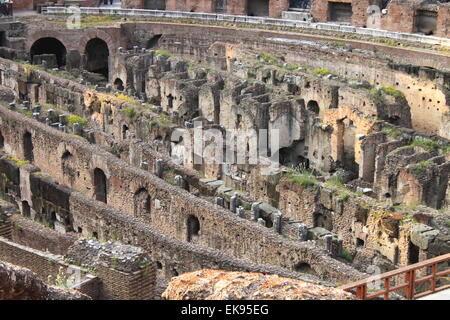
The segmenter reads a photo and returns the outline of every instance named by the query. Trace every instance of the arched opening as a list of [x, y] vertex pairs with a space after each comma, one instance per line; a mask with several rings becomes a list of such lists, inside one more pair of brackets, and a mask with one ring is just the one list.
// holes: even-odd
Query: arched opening
[[135, 193], [134, 198], [134, 215], [137, 216], [147, 216], [150, 214], [151, 210], [151, 198], [149, 194], [148, 193], [147, 189], [143, 188], [141, 188]]
[[26, 161], [32, 162], [34, 157], [33, 154], [33, 150], [32, 135], [31, 133], [27, 131], [23, 136], [23, 147], [24, 157]]
[[365, 241], [359, 238], [356, 238], [356, 246], [359, 247], [364, 247], [365, 243]]
[[124, 139], [124, 141], [127, 137], [127, 133], [129, 129], [127, 125], [123, 125], [122, 128], [122, 139]]
[[123, 91], [124, 89], [123, 81], [119, 78], [116, 78], [115, 82], [114, 80], [114, 88], [119, 91]]
[[22, 201], [22, 215], [26, 217], [30, 217], [31, 215], [31, 209], [27, 201]]
[[107, 203], [107, 179], [102, 169], [96, 168], [94, 171], [94, 184], [95, 196], [96, 200], [106, 203]]
[[169, 94], [167, 97], [168, 108], [172, 109], [173, 108], [173, 104], [174, 98], [172, 95], [173, 94]]
[[187, 232], [188, 230], [187, 241], [189, 242], [193, 240], [199, 236], [200, 228], [200, 223], [197, 217], [190, 215], [187, 220]]
[[86, 45], [85, 51], [86, 59], [86, 70], [90, 72], [97, 73], [103, 75], [107, 80], [109, 75], [109, 51], [107, 43], [105, 41], [98, 38], [95, 38], [88, 41]]
[[77, 174], [77, 170], [75, 167], [72, 162], [73, 157], [71, 153], [70, 152], [66, 150], [63, 154], [61, 158], [61, 164], [63, 175], [69, 178], [70, 183], [74, 183], [73, 182]]
[[306, 273], [310, 274], [315, 273], [310, 265], [310, 264], [303, 262], [299, 263], [297, 263], [294, 267], [294, 271], [301, 273]]
[[269, 0], [255, 0], [251, 1], [248, 1], [247, 12], [248, 16], [269, 16]]
[[[47, 37], [36, 40], [31, 47], [30, 52], [31, 61], [34, 63], [40, 64], [42, 60], [47, 60], [47, 64], [50, 62], [50, 58], [43, 57], [44, 59], [35, 58], [35, 56], [46, 55], [51, 55], [51, 54], [55, 55], [56, 62], [56, 66], [59, 67], [66, 65], [66, 49], [64, 45], [56, 38]], [[53, 67], [50, 64], [49, 67]]]
[[316, 114], [319, 114], [320, 110], [319, 106], [317, 102], [313, 100], [310, 100], [307, 105], [307, 110], [308, 110]]
[[0, 133], [0, 149], [4, 147], [4, 138], [1, 132]]
[[152, 37], [151, 39], [147, 41], [146, 48], [149, 49], [156, 47], [157, 47], [162, 36], [162, 34], [160, 34]]

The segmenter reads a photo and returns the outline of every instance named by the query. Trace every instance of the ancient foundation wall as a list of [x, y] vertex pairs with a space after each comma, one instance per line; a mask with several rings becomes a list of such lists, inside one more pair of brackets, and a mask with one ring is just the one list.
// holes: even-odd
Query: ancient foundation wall
[[[145, 189], [151, 200], [150, 211], [140, 218], [159, 230], [182, 241], [187, 241], [190, 237], [194, 243], [216, 249], [233, 256], [262, 264], [276, 265], [293, 270], [298, 263], [303, 262], [309, 263], [316, 273], [326, 278], [347, 278], [352, 276], [353, 270], [343, 264], [328, 258], [325, 252], [306, 243], [297, 243], [283, 239], [266, 228], [233, 216], [227, 211], [168, 184], [147, 172], [132, 167], [103, 151], [21, 115], [2, 108], [0, 112], [2, 123], [0, 127], [5, 140], [5, 150], [13, 156], [24, 159], [23, 139], [25, 132], [32, 132], [33, 142], [33, 163], [41, 169], [43, 173], [51, 174], [59, 183], [67, 183], [73, 188], [91, 197], [95, 197], [94, 176], [95, 169], [100, 168], [105, 173], [107, 180], [107, 204], [124, 211], [131, 216], [140, 216], [141, 212], [135, 212], [138, 199], [134, 198], [137, 192]], [[66, 152], [70, 152], [72, 165], [78, 171], [69, 179], [64, 173], [61, 158]], [[193, 237], [187, 233], [188, 220], [190, 216], [197, 217], [201, 230]], [[25, 199], [30, 203], [34, 206], [32, 199]]]

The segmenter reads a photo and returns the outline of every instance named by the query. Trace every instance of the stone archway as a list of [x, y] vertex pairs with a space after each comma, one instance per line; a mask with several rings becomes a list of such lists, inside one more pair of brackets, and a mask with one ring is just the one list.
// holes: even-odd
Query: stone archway
[[66, 63], [66, 56], [67, 52], [66, 48], [62, 42], [55, 38], [51, 37], [44, 37], [39, 39], [34, 42], [30, 49], [30, 55], [31, 61], [35, 61], [34, 57], [38, 55], [50, 54], [54, 54], [56, 58], [56, 62], [58, 67], [64, 66]]
[[104, 76], [107, 80], [109, 77], [109, 57], [110, 53], [109, 51], [108, 44], [103, 40], [99, 38], [93, 38], [86, 43], [85, 50], [85, 56], [86, 58], [85, 67], [87, 71], [100, 74]]
[[96, 168], [94, 170], [94, 183], [95, 199], [102, 202], [107, 203], [107, 179], [105, 174], [102, 169]]

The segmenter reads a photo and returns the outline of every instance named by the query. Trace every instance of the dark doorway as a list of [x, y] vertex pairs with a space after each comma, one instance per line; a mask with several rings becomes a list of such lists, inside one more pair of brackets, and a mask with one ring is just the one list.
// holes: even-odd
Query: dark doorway
[[191, 214], [188, 218], [187, 223], [187, 232], [188, 230], [187, 241], [189, 242], [199, 236], [200, 226], [200, 224], [198, 218], [192, 215]]
[[32, 216], [31, 215], [31, 209], [27, 201], [22, 201], [22, 212], [23, 216], [28, 217]]
[[316, 114], [316, 115], [319, 114], [320, 110], [319, 106], [317, 102], [313, 100], [312, 100], [308, 102], [307, 106], [307, 110], [308, 110]]
[[34, 158], [33, 151], [33, 149], [32, 136], [30, 132], [25, 132], [25, 133], [23, 136], [23, 145], [24, 157], [26, 161], [32, 162]]
[[269, 0], [254, 0], [252, 1], [248, 1], [248, 9], [247, 7], [248, 16], [269, 16]]
[[144, 0], [144, 9], [153, 10], [166, 10], [166, 0]]
[[290, 0], [289, 3], [289, 8], [292, 9], [306, 9], [310, 8], [310, 0]]
[[214, 0], [214, 11], [217, 13], [226, 13], [226, 6], [227, 8], [226, 0]]
[[303, 262], [304, 263], [299, 263], [294, 266], [294, 271], [301, 273], [313, 274], [314, 272], [310, 264]]
[[42, 38], [36, 41], [32, 46], [30, 50], [31, 61], [33, 61], [33, 57], [36, 55], [49, 54], [55, 54], [58, 66], [59, 67], [66, 65], [66, 49], [64, 45], [60, 41], [55, 38], [48, 37], [46, 38]]
[[114, 88], [119, 91], [123, 91], [124, 89], [123, 81], [119, 78], [116, 78], [115, 82], [114, 80]]
[[318, 211], [314, 212], [313, 217], [314, 223], [314, 227], [318, 227], [323, 228], [329, 231], [333, 231], [333, 220], [331, 211], [326, 208], [322, 205], [320, 205], [318, 209]]
[[410, 242], [409, 252], [408, 261], [409, 259], [409, 264], [419, 263], [419, 247], [411, 243]]
[[86, 70], [90, 72], [101, 74], [107, 79], [109, 75], [109, 51], [108, 46], [106, 42], [98, 38], [95, 38], [88, 41], [86, 45], [85, 51], [86, 59]]
[[0, 133], [0, 149], [4, 147], [4, 138], [1, 132]]
[[149, 195], [147, 190], [145, 188], [141, 188], [135, 193], [134, 198], [134, 215], [137, 216], [147, 216], [150, 214], [151, 210], [151, 199]]
[[435, 33], [437, 24], [437, 12], [424, 10], [417, 10], [415, 18], [415, 26], [416, 32], [424, 33], [426, 35], [431, 35]]
[[97, 167], [94, 171], [94, 180], [95, 196], [96, 200], [106, 203], [107, 203], [107, 181], [106, 176], [102, 170], [98, 168]]
[[146, 47], [148, 49], [150, 49], [158, 46], [160, 40], [162, 36], [161, 34], [153, 36], [150, 40], [148, 40]]
[[352, 18], [352, 4], [350, 3], [333, 2], [329, 2], [329, 19], [330, 21], [339, 22], [345, 22], [350, 23]]

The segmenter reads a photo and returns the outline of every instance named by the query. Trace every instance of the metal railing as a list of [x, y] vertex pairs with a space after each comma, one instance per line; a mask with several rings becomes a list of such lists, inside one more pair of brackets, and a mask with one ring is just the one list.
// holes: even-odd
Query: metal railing
[[[289, 27], [301, 29], [309, 29], [367, 35], [374, 37], [389, 38], [414, 42], [450, 47], [450, 39], [433, 36], [427, 36], [409, 33], [396, 32], [377, 29], [363, 28], [330, 23], [318, 23], [295, 20], [269, 18], [267, 17], [243, 16], [237, 15], [210, 13], [189, 12], [158, 10], [133, 9], [80, 7], [80, 14], [105, 15], [136, 16], [143, 17], [152, 17], [178, 19], [184, 18], [211, 21], [223, 21], [237, 23], [256, 24], [254, 25], [262, 24]], [[52, 6], [47, 8], [46, 14], [74, 14], [69, 8]]]
[[[443, 285], [438, 287], [438, 279], [450, 274], [450, 253], [427, 260], [391, 271], [363, 280], [341, 286], [339, 289], [354, 293], [358, 299], [365, 300], [370, 300], [381, 296], [385, 300], [390, 300], [390, 293], [400, 290], [404, 290], [404, 297], [411, 300], [415, 299], [450, 288], [450, 284]], [[375, 282], [382, 283], [384, 288], [374, 293], [369, 293], [368, 287]], [[423, 292], [416, 293], [416, 286], [430, 281], [429, 289]], [[417, 277], [420, 269], [431, 267], [431, 274], [421, 277]], [[438, 271], [438, 263], [447, 263], [446, 267], [443, 271]], [[401, 284], [395, 284], [395, 277], [402, 277], [403, 275], [404, 279]]]

